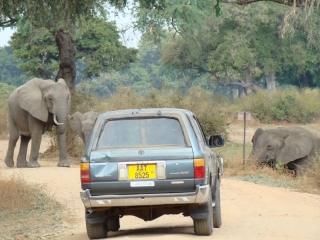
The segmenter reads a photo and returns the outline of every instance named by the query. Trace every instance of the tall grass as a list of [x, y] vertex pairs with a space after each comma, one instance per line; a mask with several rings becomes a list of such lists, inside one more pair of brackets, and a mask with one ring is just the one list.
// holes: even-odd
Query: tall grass
[[304, 177], [300, 179], [299, 185], [298, 187], [300, 191], [301, 191], [320, 194], [320, 158], [319, 154], [313, 158], [309, 168], [308, 168], [306, 173]]

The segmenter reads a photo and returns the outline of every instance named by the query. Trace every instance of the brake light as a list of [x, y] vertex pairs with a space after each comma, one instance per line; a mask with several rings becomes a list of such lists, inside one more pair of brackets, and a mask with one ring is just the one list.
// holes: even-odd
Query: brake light
[[90, 181], [90, 167], [89, 163], [81, 163], [80, 167], [80, 171], [81, 183], [89, 183]]
[[195, 159], [194, 160], [194, 178], [198, 179], [200, 178], [204, 178], [205, 176], [205, 162], [203, 158], [197, 158]]

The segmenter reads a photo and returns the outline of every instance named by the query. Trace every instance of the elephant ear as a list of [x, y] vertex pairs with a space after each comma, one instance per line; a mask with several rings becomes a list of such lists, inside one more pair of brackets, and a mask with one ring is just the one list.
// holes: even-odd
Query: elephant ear
[[94, 120], [96, 120], [100, 114], [99, 112], [94, 112], [93, 115]]
[[63, 78], [59, 78], [57, 82], [58, 83], [65, 85], [68, 89], [68, 87], [64, 79]]
[[77, 135], [83, 139], [84, 139], [84, 136], [82, 132], [82, 124], [81, 122], [83, 118], [83, 113], [82, 115], [79, 111], [75, 112], [72, 116], [71, 114], [72, 118], [69, 120], [70, 126], [74, 131], [75, 131]]
[[46, 122], [48, 119], [48, 111], [45, 100], [43, 98], [42, 86], [43, 87], [47, 86], [45, 85], [50, 85], [54, 84], [54, 81], [50, 80], [43, 80], [41, 79], [35, 78], [18, 88], [18, 102], [21, 108], [25, 110], [31, 114], [34, 117], [42, 121]]
[[280, 163], [286, 164], [292, 161], [305, 157], [310, 154], [312, 150], [314, 145], [314, 141], [311, 135], [309, 135], [305, 133], [300, 133], [294, 132], [296, 133], [291, 133], [286, 137], [284, 141], [284, 145], [280, 150], [277, 156], [277, 162], [282, 162]]
[[253, 147], [257, 141], [259, 137], [264, 131], [262, 128], [258, 128], [255, 132], [252, 138], [252, 139]]

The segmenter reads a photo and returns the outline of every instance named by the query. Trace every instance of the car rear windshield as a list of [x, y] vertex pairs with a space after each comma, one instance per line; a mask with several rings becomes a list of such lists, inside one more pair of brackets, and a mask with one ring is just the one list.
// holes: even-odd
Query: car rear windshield
[[133, 119], [124, 119], [110, 120], [106, 122], [103, 128], [98, 141], [97, 146], [98, 149], [109, 148], [121, 148], [142, 146], [146, 147], [151, 146], [186, 146], [184, 137], [182, 129], [178, 120], [174, 118], [137, 118]]

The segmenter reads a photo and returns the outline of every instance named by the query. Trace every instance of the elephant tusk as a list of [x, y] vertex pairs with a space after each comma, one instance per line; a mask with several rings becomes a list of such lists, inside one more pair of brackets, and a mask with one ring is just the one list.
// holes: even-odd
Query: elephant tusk
[[56, 118], [56, 115], [54, 115], [54, 123], [57, 125], [63, 125], [65, 123], [59, 123]]
[[73, 115], [72, 117], [70, 114], [68, 115], [69, 119], [73, 119]]

